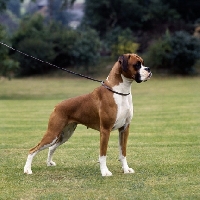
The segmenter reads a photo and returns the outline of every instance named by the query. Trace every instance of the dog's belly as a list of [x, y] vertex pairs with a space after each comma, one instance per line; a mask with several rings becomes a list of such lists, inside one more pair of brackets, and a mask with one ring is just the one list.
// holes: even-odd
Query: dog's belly
[[115, 130], [127, 125], [130, 123], [133, 116], [133, 110], [132, 99], [131, 95], [127, 96], [120, 96], [114, 95], [114, 98], [117, 105], [117, 115], [115, 123], [112, 130]]

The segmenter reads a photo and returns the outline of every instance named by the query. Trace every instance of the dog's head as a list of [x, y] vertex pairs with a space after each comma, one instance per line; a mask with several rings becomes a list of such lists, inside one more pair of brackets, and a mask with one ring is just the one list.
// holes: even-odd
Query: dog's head
[[138, 83], [140, 83], [146, 81], [151, 78], [152, 74], [150, 68], [144, 66], [144, 62], [142, 58], [135, 54], [125, 54], [121, 56], [120, 56], [118, 60], [119, 64], [120, 63], [122, 70], [122, 74], [127, 78], [133, 79]]

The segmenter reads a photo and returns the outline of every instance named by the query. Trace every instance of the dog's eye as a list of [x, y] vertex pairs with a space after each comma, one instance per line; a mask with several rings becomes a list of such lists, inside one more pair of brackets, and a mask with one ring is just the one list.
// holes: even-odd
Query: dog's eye
[[135, 68], [135, 70], [139, 70], [141, 67], [141, 62], [138, 61], [137, 63], [132, 66]]

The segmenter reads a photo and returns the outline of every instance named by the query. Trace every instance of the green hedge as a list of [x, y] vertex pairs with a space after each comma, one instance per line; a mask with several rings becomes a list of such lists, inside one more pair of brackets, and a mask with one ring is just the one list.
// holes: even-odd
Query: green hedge
[[[55, 22], [48, 23], [44, 23], [44, 19], [40, 16], [36, 16], [29, 18], [23, 20], [18, 30], [14, 35], [12, 40], [14, 48], [15, 48], [27, 54], [35, 57], [39, 59], [56, 65], [60, 67], [68, 67], [72, 65], [81, 66], [86, 68], [97, 61], [99, 57], [100, 47], [100, 41], [98, 35], [96, 31], [89, 28], [79, 28], [78, 30], [74, 30], [63, 26]], [[34, 74], [38, 74], [47, 73], [55, 68], [52, 67], [44, 63], [39, 62], [16, 52], [11, 56], [20, 63], [20, 68], [18, 71], [18, 76], [25, 76]]]
[[[19, 63], [13, 60], [9, 57], [9, 49], [3, 45], [1, 43], [0, 45], [0, 76], [4, 76], [10, 78], [12, 77], [15, 72], [18, 68], [19, 67]], [[9, 38], [7, 36], [5, 29], [0, 24], [0, 41], [4, 43], [9, 45], [10, 43]]]
[[150, 46], [146, 55], [146, 61], [150, 67], [154, 68], [155, 69], [167, 70], [169, 73], [185, 75], [192, 75], [196, 73], [193, 66], [194, 66], [195, 62], [200, 58], [200, 40], [187, 33], [188, 32], [180, 31], [176, 32], [172, 35], [167, 31], [165, 35], [161, 38], [156, 41]]

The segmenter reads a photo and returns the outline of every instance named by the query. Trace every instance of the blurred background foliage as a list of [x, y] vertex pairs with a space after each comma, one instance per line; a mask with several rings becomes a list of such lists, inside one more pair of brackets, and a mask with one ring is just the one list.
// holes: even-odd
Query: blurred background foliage
[[[200, 67], [198, 63], [200, 56], [200, 1], [194, 0], [189, 1], [183, 0], [106, 0], [99, 1], [85, 0], [15, 0], [0, 0], [0, 41], [10, 45], [21, 51], [45, 61], [52, 63], [61, 67], [76, 67], [76, 69], [83, 68], [85, 73], [88, 73], [96, 67], [100, 60], [116, 60], [119, 55], [130, 52], [137, 53], [145, 58], [145, 63], [152, 67], [157, 73], [187, 75], [197, 75]], [[55, 70], [50, 66], [27, 57], [11, 50], [0, 44], [0, 74], [3, 76], [28, 76], [36, 74], [45, 74]]]

